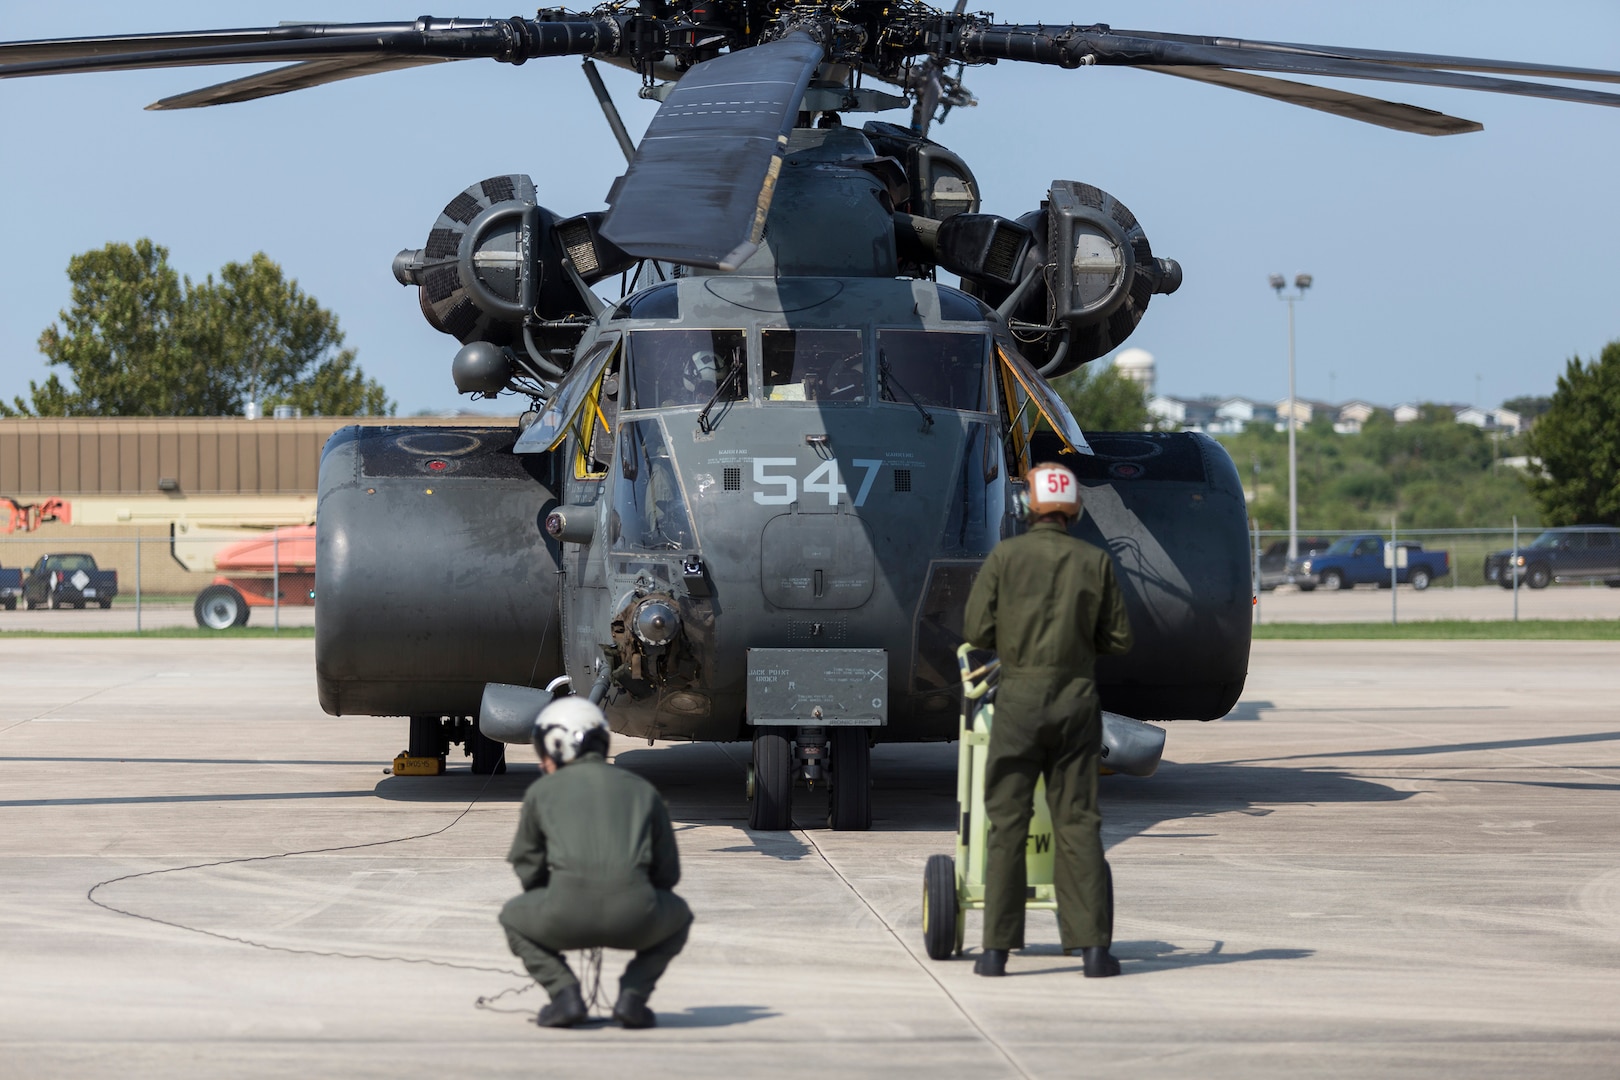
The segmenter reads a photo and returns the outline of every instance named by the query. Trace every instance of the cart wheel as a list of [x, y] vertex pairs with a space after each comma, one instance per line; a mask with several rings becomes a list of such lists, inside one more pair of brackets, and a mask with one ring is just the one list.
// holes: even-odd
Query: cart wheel
[[793, 755], [789, 734], [782, 728], [765, 726], [756, 728], [753, 743], [753, 787], [749, 812], [749, 827], [757, 830], [780, 831], [792, 828]]
[[937, 960], [947, 959], [960, 949], [963, 922], [957, 898], [954, 858], [937, 854], [929, 857], [925, 867], [922, 917], [925, 948], [929, 958]]

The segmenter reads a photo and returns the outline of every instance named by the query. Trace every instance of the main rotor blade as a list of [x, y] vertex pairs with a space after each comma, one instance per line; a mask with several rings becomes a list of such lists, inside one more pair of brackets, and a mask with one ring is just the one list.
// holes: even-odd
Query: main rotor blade
[[1396, 130], [1433, 136], [1469, 133], [1482, 130], [1482, 124], [1424, 108], [1358, 95], [1335, 89], [1219, 68], [1197, 67], [1164, 67], [1144, 65], [1141, 69], [1224, 87]]
[[1247, 51], [1291, 53], [1405, 67], [1542, 78], [1551, 78], [1620, 83], [1620, 71], [1489, 59], [1335, 46], [1325, 46], [1243, 39], [1185, 35], [1133, 30], [1118, 32], [1139, 38], [1235, 48]]
[[[1220, 43], [1227, 39], [1174, 37], [1170, 35], [1119, 33], [1106, 27], [1001, 26], [1001, 25], [965, 29], [958, 41], [964, 59], [1014, 59], [1074, 68], [1084, 65], [1146, 67], [1179, 71], [1208, 69], [1258, 70], [1296, 75], [1372, 80], [1530, 96], [1620, 108], [1620, 95], [1581, 87], [1512, 80], [1441, 69], [1439, 64], [1456, 58], [1458, 66], [1491, 63], [1458, 58], [1415, 55], [1429, 66], [1401, 66], [1396, 60], [1339, 57], [1330, 49], [1257, 42]], [[1534, 70], [1620, 81], [1620, 72], [1594, 72], [1592, 69], [1551, 69], [1541, 65]]]
[[639, 257], [726, 270], [735, 268], [757, 249], [787, 141], [807, 84], [824, 58], [824, 49], [805, 32], [797, 31], [780, 40], [720, 56], [692, 67], [664, 102], [642, 138], [634, 160], [609, 197], [611, 206], [601, 234], [625, 251]]
[[152, 111], [165, 111], [244, 102], [362, 76], [426, 65], [451, 62], [447, 57], [387, 57], [371, 58], [342, 57], [320, 61], [311, 61], [279, 67], [269, 71], [167, 97], [145, 107]]
[[495, 20], [420, 19], [410, 24], [307, 24], [213, 32], [25, 42], [0, 46], [0, 78], [56, 74], [248, 63], [299, 62], [331, 62], [349, 58], [416, 58], [424, 61], [481, 58], [517, 63], [540, 56], [610, 54], [618, 50], [619, 25], [612, 17], [547, 21], [521, 19]]

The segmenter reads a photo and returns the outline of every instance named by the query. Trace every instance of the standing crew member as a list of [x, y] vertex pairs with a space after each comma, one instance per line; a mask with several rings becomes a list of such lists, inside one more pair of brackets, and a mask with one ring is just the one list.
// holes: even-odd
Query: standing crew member
[[535, 720], [533, 740], [545, 774], [528, 788], [508, 858], [526, 891], [505, 904], [499, 917], [512, 949], [552, 999], [537, 1015], [542, 1027], [570, 1027], [589, 1016], [576, 977], [561, 954], [563, 950], [604, 947], [636, 951], [623, 974], [613, 1016], [624, 1028], [650, 1028], [657, 1022], [647, 1003], [660, 976], [686, 943], [692, 915], [686, 903], [672, 891], [680, 876], [678, 852], [667, 808], [653, 784], [604, 760], [611, 734], [601, 708], [580, 697], [565, 697], [548, 704]]
[[1097, 785], [1101, 752], [1101, 716], [1094, 678], [1096, 656], [1128, 652], [1133, 637], [1109, 553], [1067, 534], [1081, 507], [1077, 478], [1063, 465], [1039, 464], [1027, 476], [1031, 528], [1027, 533], [1001, 541], [985, 560], [965, 608], [965, 636], [976, 647], [999, 653], [1000, 675], [986, 766], [985, 806], [989, 822], [983, 948], [974, 972], [988, 976], [1004, 976], [1008, 950], [1024, 948], [1027, 840], [1037, 779], [1043, 776], [1055, 835], [1055, 886], [1061, 942], [1066, 954], [1082, 949], [1085, 977], [1118, 975], [1120, 966], [1109, 950], [1112, 934], [1112, 886], [1101, 843]]

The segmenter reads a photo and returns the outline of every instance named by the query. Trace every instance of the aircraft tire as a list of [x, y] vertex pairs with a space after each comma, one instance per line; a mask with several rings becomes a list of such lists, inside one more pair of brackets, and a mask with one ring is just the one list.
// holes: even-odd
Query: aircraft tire
[[472, 744], [472, 772], [477, 775], [504, 774], [506, 770], [505, 752], [506, 744], [488, 737], [475, 728], [471, 736]]
[[753, 788], [749, 812], [749, 828], [766, 831], [784, 831], [792, 827], [793, 756], [788, 731], [775, 727], [761, 727], [756, 729], [753, 741]]
[[959, 952], [962, 945], [962, 918], [957, 895], [954, 859], [947, 855], [936, 854], [929, 857], [925, 866], [922, 917], [925, 950], [931, 959], [944, 960]]
[[448, 747], [441, 718], [437, 716], [410, 716], [409, 723], [408, 755], [415, 757], [442, 757], [447, 751]]
[[833, 729], [831, 743], [831, 786], [828, 826], [836, 831], [865, 831], [871, 828], [870, 745], [864, 727], [839, 727]]

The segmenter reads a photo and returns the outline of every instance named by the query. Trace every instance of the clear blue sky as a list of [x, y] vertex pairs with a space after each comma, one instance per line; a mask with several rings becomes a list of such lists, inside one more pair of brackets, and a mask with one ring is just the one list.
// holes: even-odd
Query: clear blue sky
[[[1143, 221], [1156, 253], [1182, 261], [1187, 282], [1176, 296], [1158, 297], [1130, 343], [1156, 355], [1161, 392], [1282, 398], [1286, 393], [1286, 312], [1265, 283], [1269, 273], [1312, 272], [1317, 284], [1298, 310], [1298, 381], [1302, 397], [1498, 403], [1508, 396], [1549, 393], [1570, 355], [1592, 356], [1620, 333], [1620, 109], [1371, 83], [1346, 86], [1482, 121], [1483, 133], [1437, 139], [1406, 135], [1152, 73], [1104, 69], [1071, 72], [1005, 63], [968, 72], [981, 106], [953, 114], [934, 136], [965, 156], [979, 177], [987, 210], [1014, 216], [1035, 207], [1052, 178], [1088, 180], [1118, 195]], [[7, 400], [49, 372], [34, 342], [69, 299], [65, 265], [75, 252], [147, 236], [170, 248], [173, 265], [196, 279], [262, 249], [339, 318], [367, 373], [381, 379], [404, 413], [460, 407], [448, 374], [456, 342], [431, 330], [388, 268], [399, 248], [421, 246], [439, 209], [469, 183], [503, 172], [530, 173], [546, 205], [566, 215], [598, 207], [623, 163], [574, 59], [514, 67], [474, 61], [381, 75], [247, 104], [173, 113], [142, 112], [156, 98], [245, 73], [241, 67], [0, 81], [0, 191], [4, 192], [5, 259], [0, 260], [0, 392]], [[1620, 68], [1620, 4], [1605, 0], [1530, 5], [1502, 0], [1306, 3], [1295, 0], [1103, 0], [989, 5], [1005, 21], [1107, 21], [1116, 26]], [[396, 2], [86, 2], [8, 6], [3, 33], [16, 40], [80, 34], [275, 24], [279, 20], [409, 20], [420, 11]], [[640, 135], [653, 110], [635, 98], [635, 77], [603, 67], [633, 134]], [[439, 15], [509, 15], [484, 3]]]

